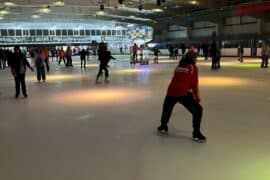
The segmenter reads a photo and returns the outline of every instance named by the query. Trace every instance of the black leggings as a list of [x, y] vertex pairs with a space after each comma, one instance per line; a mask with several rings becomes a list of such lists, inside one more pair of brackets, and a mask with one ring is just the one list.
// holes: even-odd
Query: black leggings
[[22, 91], [24, 96], [27, 96], [27, 94], [25, 80], [25, 74], [17, 74], [15, 77], [15, 82], [16, 96], [19, 96], [20, 92], [20, 86], [21, 84]]
[[169, 121], [172, 111], [174, 107], [177, 102], [181, 104], [192, 114], [193, 120], [193, 127], [195, 132], [196, 132], [200, 131], [200, 127], [202, 116], [203, 109], [201, 105], [197, 102], [195, 100], [193, 97], [193, 96], [191, 93], [186, 96], [177, 97], [173, 96], [166, 96], [163, 106], [163, 110], [161, 120], [161, 124], [166, 126]]
[[99, 69], [99, 71], [97, 75], [96, 80], [98, 80], [100, 76], [101, 76], [103, 72], [101, 71], [104, 70], [105, 72], [105, 78], [107, 79], [109, 76], [109, 72], [107, 68], [107, 64], [100, 64]]

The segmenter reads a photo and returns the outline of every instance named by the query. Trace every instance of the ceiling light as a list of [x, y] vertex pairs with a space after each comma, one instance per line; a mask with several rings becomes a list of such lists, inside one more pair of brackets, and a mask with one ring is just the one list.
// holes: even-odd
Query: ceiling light
[[8, 10], [4, 9], [2, 10], [0, 10], [0, 15], [5, 15], [10, 13]]
[[64, 1], [57, 1], [52, 4], [55, 6], [64, 6]]
[[101, 16], [106, 14], [102, 9], [101, 11], [97, 11], [96, 14], [97, 15]]
[[4, 1], [4, 6], [15, 6], [16, 4], [12, 2], [8, 1], [6, 1], [5, 3]]
[[34, 19], [36, 19], [40, 18], [40, 16], [36, 14], [32, 15], [33, 20]]
[[0, 16], [0, 20], [3, 20], [5, 18], [2, 16]]
[[133, 24], [128, 24], [127, 27], [133, 27], [135, 25]]
[[51, 10], [49, 6], [48, 7], [42, 8], [37, 11], [41, 13], [46, 13], [46, 14], [51, 12]]
[[163, 9], [155, 8], [157, 9], [152, 9], [153, 12], [163, 12]]
[[199, 5], [199, 2], [195, 0], [191, 1], [190, 0], [190, 4], [195, 5]]
[[130, 15], [132, 16], [128, 16], [131, 18], [135, 18], [137, 17]]

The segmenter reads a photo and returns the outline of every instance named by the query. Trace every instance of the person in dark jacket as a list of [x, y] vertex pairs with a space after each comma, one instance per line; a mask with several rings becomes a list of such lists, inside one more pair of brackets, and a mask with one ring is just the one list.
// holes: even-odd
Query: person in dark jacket
[[105, 83], [109, 83], [109, 79], [108, 81], [109, 76], [109, 72], [107, 68], [108, 66], [108, 62], [109, 64], [110, 59], [115, 59], [115, 58], [111, 56], [111, 52], [107, 50], [107, 46], [103, 43], [101, 43], [99, 47], [98, 54], [98, 60], [100, 61], [99, 70], [99, 71], [96, 78], [96, 83], [99, 83], [99, 81], [98, 81], [100, 76], [101, 76], [103, 72], [102, 72], [104, 69], [105, 73]]
[[238, 59], [242, 64], [243, 62], [243, 58], [244, 50], [242, 45], [240, 45], [239, 48], [239, 59]]
[[189, 51], [181, 60], [179, 64], [175, 70], [174, 75], [168, 88], [167, 95], [164, 102], [161, 120], [161, 125], [156, 129], [162, 133], [168, 133], [168, 127], [167, 125], [169, 121], [172, 111], [174, 107], [177, 102], [181, 104], [192, 114], [193, 118], [193, 139], [197, 141], [205, 141], [206, 137], [201, 133], [200, 128], [203, 109], [200, 104], [200, 100], [198, 84], [198, 69], [196, 65], [197, 58], [197, 54], [195, 52]]
[[219, 48], [216, 42], [214, 40], [213, 43], [212, 43], [210, 48], [210, 52], [212, 59], [211, 71], [212, 70], [216, 70], [220, 68], [219, 63], [219, 58], [220, 54], [219, 52]]
[[26, 66], [33, 71], [35, 70], [30, 66], [30, 65], [25, 56], [21, 51], [19, 47], [20, 46], [15, 46], [14, 49], [14, 53], [12, 56], [12, 60], [10, 64], [12, 75], [14, 76], [15, 84], [16, 91], [15, 98], [18, 98], [20, 94], [20, 86], [22, 87], [22, 91], [25, 98], [29, 97], [28, 96], [27, 94], [25, 80]]
[[[86, 68], [86, 61], [87, 51], [84, 49], [83, 48], [80, 52], [81, 66], [81, 70], [83, 67]], [[84, 67], [83, 65], [84, 62]]]

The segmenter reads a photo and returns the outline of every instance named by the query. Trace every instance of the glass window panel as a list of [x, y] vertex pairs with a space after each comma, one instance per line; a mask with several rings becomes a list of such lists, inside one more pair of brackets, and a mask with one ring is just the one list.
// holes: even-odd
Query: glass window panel
[[96, 35], [101, 35], [101, 34], [100, 30], [96, 30]]
[[30, 35], [33, 36], [37, 35], [35, 34], [35, 30], [33, 29], [30, 30]]
[[85, 34], [84, 30], [80, 30], [80, 35], [82, 36], [86, 35]]
[[21, 29], [17, 29], [16, 32], [16, 36], [22, 36], [22, 30]]
[[68, 35], [71, 36], [73, 36], [73, 30], [71, 29], [68, 30]]
[[95, 37], [96, 33], [95, 30], [91, 30], [91, 35], [94, 35]]
[[67, 30], [66, 29], [62, 29], [62, 36], [67, 36]]
[[11, 36], [15, 36], [15, 31], [13, 29], [9, 29], [8, 31], [8, 35]]
[[112, 35], [116, 35], [116, 30], [112, 30]]
[[61, 36], [61, 31], [62, 30], [58, 29], [56, 31], [56, 36]]
[[1, 36], [7, 36], [7, 29], [2, 29], [1, 32]]
[[37, 29], [36, 32], [37, 32], [37, 36], [42, 36], [42, 30], [41, 29]]
[[43, 29], [43, 34], [44, 36], [48, 36], [49, 34], [49, 32], [46, 28], [44, 31]]
[[86, 35], [89, 36], [90, 34], [90, 30], [85, 30]]

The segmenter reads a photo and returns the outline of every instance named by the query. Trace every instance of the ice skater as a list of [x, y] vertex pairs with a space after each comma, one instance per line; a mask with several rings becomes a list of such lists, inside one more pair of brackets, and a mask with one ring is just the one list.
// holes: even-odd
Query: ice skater
[[98, 60], [100, 61], [99, 70], [99, 71], [96, 78], [96, 84], [97, 84], [101, 83], [99, 81], [100, 76], [102, 76], [103, 72], [102, 72], [104, 69], [105, 73], [105, 83], [109, 83], [110, 82], [108, 78], [109, 78], [108, 64], [110, 60], [111, 59], [115, 59], [112, 55], [111, 57], [111, 52], [107, 50], [107, 48], [106, 44], [102, 43], [101, 43], [99, 47], [98, 56]]
[[193, 120], [193, 140], [202, 142], [206, 141], [206, 137], [201, 133], [200, 128], [202, 116], [203, 109], [200, 104], [200, 100], [198, 84], [198, 69], [196, 65], [197, 58], [197, 54], [193, 52], [189, 51], [181, 60], [179, 64], [175, 70], [174, 75], [168, 88], [167, 94], [164, 102], [161, 120], [161, 125], [156, 129], [162, 133], [168, 133], [168, 127], [167, 125], [169, 121], [172, 111], [174, 107], [177, 102], [181, 104], [192, 114]]

